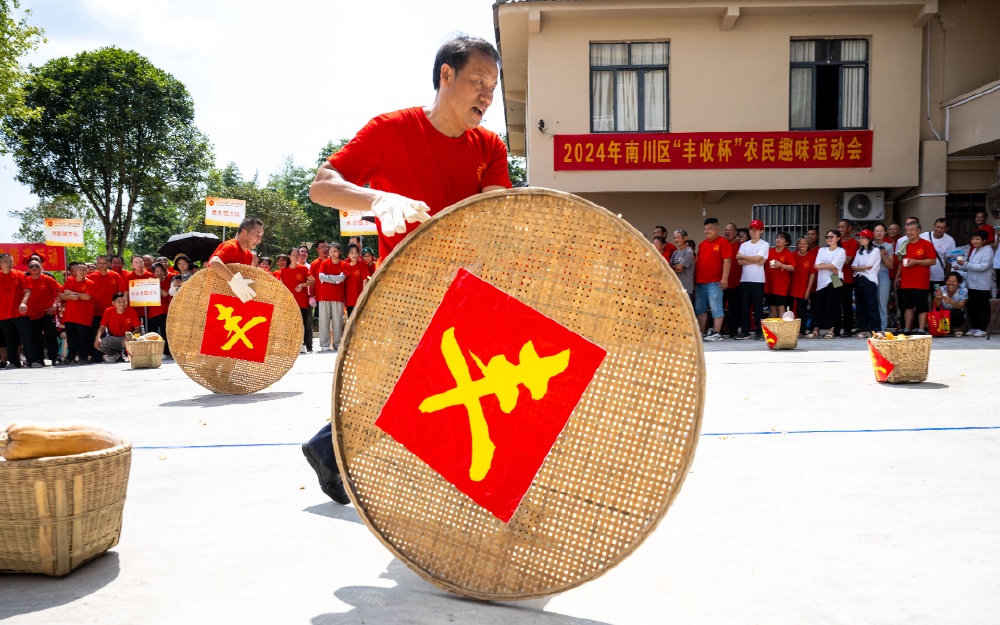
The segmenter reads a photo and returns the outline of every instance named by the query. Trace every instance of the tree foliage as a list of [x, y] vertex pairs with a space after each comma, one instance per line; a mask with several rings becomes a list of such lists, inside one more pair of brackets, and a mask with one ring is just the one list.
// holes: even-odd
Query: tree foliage
[[[268, 188], [260, 189], [252, 182], [247, 181], [225, 188], [223, 197], [246, 200], [246, 216], [260, 218], [264, 224], [264, 238], [256, 249], [258, 256], [273, 256], [286, 252], [294, 246], [298, 246], [303, 240], [309, 224], [308, 218], [301, 208], [283, 196], [279, 191]], [[230, 229], [230, 236], [236, 235]]]
[[303, 235], [304, 241], [313, 242], [320, 240], [336, 240], [340, 237], [339, 211], [312, 202], [309, 196], [309, 188], [316, 175], [316, 169], [297, 166], [289, 155], [282, 164], [281, 168], [269, 177], [268, 187], [273, 189], [301, 209], [309, 220], [309, 225]]
[[62, 196], [52, 199], [43, 199], [33, 206], [18, 210], [8, 211], [8, 216], [19, 221], [19, 230], [13, 234], [13, 239], [17, 241], [38, 243], [45, 241], [44, 228], [44, 218], [71, 219], [82, 219], [85, 230], [100, 230], [100, 223], [93, 208], [86, 202], [75, 196]]
[[513, 187], [527, 186], [526, 161], [523, 157], [510, 156], [509, 152], [510, 148], [507, 134], [502, 132], [501, 136], [508, 150], [508, 171]]
[[2, 136], [19, 168], [17, 179], [42, 198], [75, 195], [85, 198], [94, 209], [103, 226], [107, 253], [123, 252], [138, 208], [148, 201], [151, 206], [175, 203], [202, 181], [211, 161], [211, 148], [205, 136], [193, 125], [194, 105], [184, 85], [137, 53], [111, 47], [53, 60], [31, 70], [24, 87], [25, 105], [38, 111], [38, 116], [7, 114]]
[[[20, 0], [0, 0], [0, 117], [10, 114], [25, 116], [31, 114], [24, 108], [22, 85], [25, 73], [19, 61], [21, 57], [37, 46], [39, 42], [44, 41], [41, 29], [28, 24], [26, 17], [17, 20], [15, 13], [20, 4]], [[25, 16], [30, 15], [30, 11], [24, 11]]]

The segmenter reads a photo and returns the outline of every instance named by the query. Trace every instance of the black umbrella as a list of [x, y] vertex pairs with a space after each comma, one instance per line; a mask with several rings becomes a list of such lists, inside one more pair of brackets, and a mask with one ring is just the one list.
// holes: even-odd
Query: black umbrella
[[208, 233], [192, 232], [171, 236], [165, 244], [159, 248], [157, 254], [173, 259], [177, 254], [184, 253], [193, 261], [198, 262], [208, 260], [212, 254], [221, 242], [218, 236]]

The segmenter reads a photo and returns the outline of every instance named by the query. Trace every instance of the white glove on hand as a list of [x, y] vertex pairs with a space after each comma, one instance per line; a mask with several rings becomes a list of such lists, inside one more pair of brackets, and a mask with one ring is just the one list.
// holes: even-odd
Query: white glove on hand
[[396, 194], [384, 193], [372, 202], [371, 210], [380, 221], [383, 234], [389, 236], [406, 232], [406, 223], [423, 222], [430, 218], [429, 208], [424, 202], [410, 199]]
[[228, 283], [234, 294], [244, 303], [254, 298], [256, 294], [255, 292], [249, 285], [255, 281], [243, 277], [239, 272], [236, 272]]

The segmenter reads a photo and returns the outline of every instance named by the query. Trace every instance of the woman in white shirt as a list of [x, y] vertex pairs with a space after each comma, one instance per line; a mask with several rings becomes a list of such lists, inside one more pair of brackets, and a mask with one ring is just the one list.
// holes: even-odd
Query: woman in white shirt
[[830, 339], [839, 334], [840, 312], [840, 289], [843, 285], [843, 266], [846, 261], [846, 253], [840, 246], [840, 233], [834, 229], [826, 232], [825, 240], [827, 247], [819, 248], [814, 266], [814, 270], [817, 275], [816, 309], [814, 329], [805, 338], [816, 338], [823, 327], [830, 328], [824, 335], [825, 339]]
[[982, 230], [976, 230], [970, 236], [970, 252], [968, 258], [955, 261], [958, 265], [967, 270], [966, 285], [968, 292], [967, 310], [970, 329], [967, 336], [982, 337], [987, 336], [986, 329], [989, 323], [990, 309], [990, 296], [991, 292], [994, 254], [991, 246], [985, 244], [988, 234]]
[[867, 338], [874, 332], [883, 330], [879, 308], [878, 286], [880, 278], [879, 274], [882, 263], [882, 249], [871, 244], [875, 234], [870, 230], [866, 229], [859, 233], [859, 249], [852, 262], [852, 267], [854, 271], [857, 323], [859, 331], [856, 335], [857, 338]]

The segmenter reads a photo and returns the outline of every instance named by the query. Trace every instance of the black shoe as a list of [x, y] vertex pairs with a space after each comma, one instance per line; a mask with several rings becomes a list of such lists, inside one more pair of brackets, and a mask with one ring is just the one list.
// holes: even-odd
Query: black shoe
[[317, 475], [322, 492], [331, 498], [335, 502], [346, 505], [350, 503], [350, 499], [347, 494], [343, 484], [342, 478], [338, 470], [331, 470], [324, 465], [314, 449], [311, 448], [308, 443], [303, 443], [301, 447], [302, 451], [308, 462]]
[[755, 334], [754, 339], [754, 340], [759, 341], [765, 340], [764, 339], [763, 334]]
[[735, 341], [736, 340], [747, 340], [750, 338], [748, 334], [738, 334], [734, 336]]

